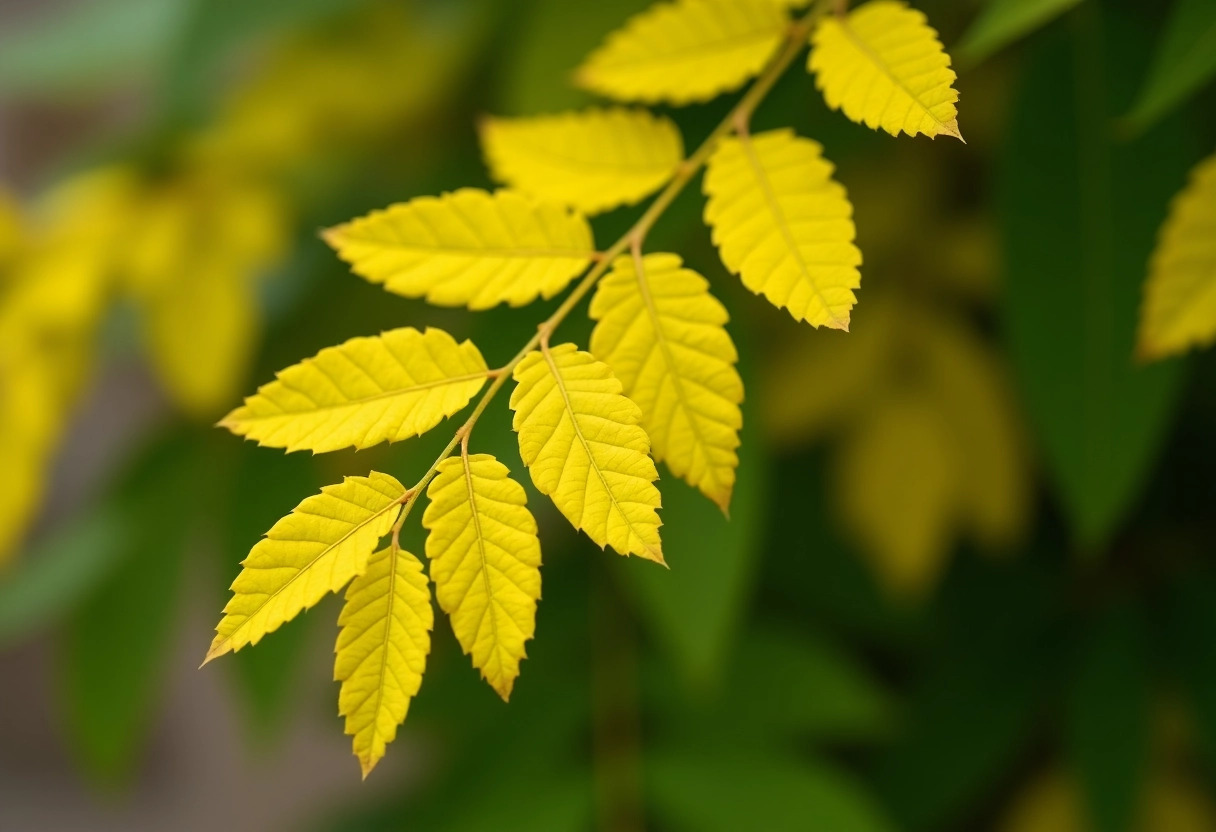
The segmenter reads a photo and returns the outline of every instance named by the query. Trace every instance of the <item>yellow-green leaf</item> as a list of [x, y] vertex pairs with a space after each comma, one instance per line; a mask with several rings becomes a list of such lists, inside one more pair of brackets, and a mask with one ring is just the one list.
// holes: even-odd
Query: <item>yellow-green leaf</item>
[[633, 203], [660, 187], [671, 177], [683, 156], [683, 143], [677, 128], [671, 120], [639, 109], [611, 108], [524, 118], [488, 118], [482, 123], [481, 138], [488, 164], [495, 179], [543, 199], [569, 205], [591, 214]]
[[830, 108], [841, 109], [850, 120], [896, 135], [922, 133], [932, 138], [942, 134], [962, 139], [957, 122], [957, 92], [952, 88], [956, 75], [950, 68], [951, 61], [924, 15], [899, 0], [873, 0], [851, 11], [845, 18], [826, 16], [814, 30], [808, 68], [815, 73], [817, 84]]
[[576, 81], [583, 88], [614, 99], [681, 105], [705, 100], [736, 88], [759, 72], [781, 44], [789, 22], [781, 4], [767, 0], [676, 0], [658, 3], [630, 19], [622, 28], [611, 33], [577, 70]]
[[1216, 156], [1210, 156], [1194, 169], [1188, 185], [1174, 200], [1150, 263], [1150, 273], [1146, 284], [1139, 331], [1139, 353], [1144, 359], [1152, 360], [1178, 354], [1196, 346], [1208, 346], [1216, 337]]
[[334, 678], [342, 683], [339, 695], [339, 713], [346, 718], [345, 732], [353, 737], [353, 751], [358, 758], [365, 778], [384, 755], [388, 744], [395, 739], [398, 726], [405, 720], [412, 697], [419, 691], [429, 651], [433, 617], [429, 587], [419, 560], [412, 553], [388, 546], [369, 557], [365, 572], [350, 584], [338, 623], [341, 629], [336, 646]]
[[536, 608], [541, 592], [541, 554], [535, 520], [526, 506], [525, 490], [510, 477], [509, 469], [490, 455], [481, 454], [445, 459], [428, 489], [430, 502], [421, 522], [430, 531], [425, 545], [440, 607], [449, 615], [454, 632], [462, 648], [485, 679], [505, 701], [509, 698], [522, 659], [526, 657], [525, 643], [534, 636]]
[[372, 471], [368, 477], [348, 477], [340, 484], [325, 487], [320, 494], [308, 497], [287, 516], [275, 523], [263, 540], [256, 544], [242, 563], [244, 568], [232, 585], [233, 597], [229, 600], [204, 663], [226, 653], [255, 643], [303, 610], [315, 605], [326, 593], [338, 591], [354, 577], [363, 573], [379, 539], [389, 532], [399, 512], [405, 488], [393, 477]]
[[591, 229], [584, 216], [556, 204], [539, 202], [518, 192], [463, 189], [438, 197], [422, 197], [378, 211], [325, 232], [325, 238], [356, 273], [394, 293], [444, 306], [466, 306], [477, 311], [503, 303], [518, 306], [557, 294], [589, 264], [595, 253]]
[[651, 439], [654, 460], [666, 462], [671, 471], [697, 488], [726, 511], [730, 501], [737, 466], [743, 385], [735, 366], [738, 352], [724, 326], [729, 317], [723, 305], [710, 294], [707, 281], [694, 271], [682, 267], [682, 260], [674, 254], [649, 254], [643, 258], [621, 257], [599, 284], [589, 315], [598, 321], [591, 338], [591, 352], [610, 366], [622, 384], [624, 393], [642, 409], [642, 425]]
[[430, 327], [423, 333], [407, 326], [372, 337], [356, 337], [278, 373], [276, 380], [265, 385], [219, 423], [235, 433], [270, 447], [327, 452], [350, 446], [361, 449], [386, 441], [393, 442], [422, 434], [466, 406], [484, 384], [489, 369], [472, 341], [457, 342], [449, 333]]
[[638, 406], [622, 394], [622, 385], [607, 366], [571, 343], [532, 352], [517, 365], [513, 375], [518, 385], [511, 396], [514, 429], [518, 432], [521, 456], [540, 492], [547, 495], [575, 527], [584, 530], [597, 545], [663, 563], [659, 533], [657, 471], [649, 454], [650, 442], [640, 423], [642, 414]]
[[953, 444], [946, 419], [929, 397], [920, 392], [891, 396], [862, 421], [848, 439], [839, 460], [838, 496], [843, 519], [860, 543], [882, 583], [894, 594], [916, 596], [924, 593], [935, 583], [949, 549], [950, 538], [958, 518], [962, 465]]
[[138, 302], [151, 361], [164, 387], [182, 409], [196, 416], [212, 418], [228, 405], [244, 384], [260, 330], [257, 284], [270, 266], [285, 251], [288, 219], [287, 210], [278, 194], [266, 187], [222, 177], [188, 177], [149, 187], [129, 209], [130, 232], [119, 265], [124, 281]]
[[820, 144], [797, 136], [787, 128], [750, 136], [725, 138], [710, 158], [703, 186], [708, 199], [704, 214], [725, 265], [740, 276], [745, 286], [812, 325], [846, 330], [860, 279], [861, 254], [854, 244], [855, 231], [851, 206], [844, 188], [832, 178], [834, 166], [823, 157]]

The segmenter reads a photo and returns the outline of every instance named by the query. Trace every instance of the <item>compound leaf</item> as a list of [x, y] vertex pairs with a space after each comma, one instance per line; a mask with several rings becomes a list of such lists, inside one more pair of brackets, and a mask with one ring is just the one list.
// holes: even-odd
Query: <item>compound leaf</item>
[[1216, 154], [1201, 162], [1193, 171], [1188, 186], [1174, 199], [1169, 215], [1162, 227], [1157, 246], [1152, 257], [1141, 313], [1138, 351], [1145, 359], [1156, 359], [1180, 353], [1191, 347], [1209, 345], [1216, 337]]
[[439, 604], [450, 617], [456, 637], [484, 678], [505, 701], [509, 698], [522, 659], [526, 657], [525, 643], [534, 636], [536, 608], [541, 592], [541, 554], [535, 519], [527, 508], [525, 490], [511, 478], [507, 467], [488, 454], [467, 455], [445, 459], [428, 490], [430, 503], [421, 522], [429, 531], [426, 546]]
[[812, 325], [847, 330], [860, 278], [861, 253], [854, 244], [855, 231], [851, 207], [844, 188], [831, 177], [835, 167], [823, 157], [821, 145], [784, 128], [752, 136], [745, 135], [724, 139], [709, 160], [703, 187], [708, 198], [704, 216], [726, 267], [740, 276], [746, 287]]
[[542, 203], [512, 191], [489, 192], [467, 188], [437, 197], [422, 197], [381, 210], [326, 231], [324, 237], [357, 274], [398, 294], [443, 306], [465, 306], [478, 311], [504, 302], [516, 307], [557, 294], [588, 265], [595, 253], [591, 229], [584, 217], [555, 204]]
[[340, 484], [325, 487], [320, 494], [307, 497], [292, 513], [278, 521], [242, 562], [244, 568], [232, 585], [233, 597], [229, 600], [204, 663], [248, 644], [255, 644], [265, 635], [319, 601], [326, 593], [338, 591], [355, 576], [363, 574], [378, 540], [389, 532], [398, 515], [405, 489], [395, 478], [373, 471], [366, 477], [348, 477]]
[[586, 90], [615, 99], [679, 105], [702, 101], [734, 89], [759, 72], [781, 44], [789, 22], [781, 3], [759, 0], [676, 0], [658, 3], [630, 19], [622, 28], [609, 34], [604, 43], [577, 69], [576, 82]]
[[219, 424], [232, 432], [271, 447], [328, 452], [351, 446], [361, 449], [386, 441], [393, 442], [424, 433], [466, 406], [483, 385], [489, 371], [482, 356], [471, 340], [458, 343], [448, 333], [430, 327], [424, 333], [406, 326], [374, 337], [356, 337], [278, 373], [276, 380], [263, 386]]
[[683, 266], [680, 257], [670, 254], [653, 254], [642, 257], [621, 257], [599, 285], [589, 313], [598, 323], [591, 336], [591, 352], [609, 365], [622, 384], [624, 393], [642, 409], [642, 425], [651, 439], [653, 456], [727, 511], [737, 468], [743, 385], [735, 366], [738, 356], [734, 345], [724, 326], [729, 316], [721, 303], [710, 294], [706, 279]]
[[638, 201], [664, 184], [672, 175], [683, 157], [683, 143], [678, 129], [670, 119], [640, 109], [610, 108], [523, 118], [487, 118], [481, 125], [482, 143], [491, 172], [496, 180], [543, 199], [561, 203], [592, 214]]
[[657, 472], [649, 454], [650, 442], [640, 423], [643, 416], [638, 406], [622, 394], [622, 386], [608, 366], [569, 343], [532, 352], [518, 364], [513, 374], [517, 384], [511, 398], [514, 429], [518, 432], [521, 456], [538, 490], [547, 495], [574, 526], [586, 532], [601, 548], [609, 546], [623, 555], [634, 554], [663, 564], [659, 533]]
[[368, 559], [366, 571], [350, 584], [339, 620], [341, 631], [337, 642], [334, 678], [342, 683], [339, 696], [339, 713], [346, 718], [346, 733], [353, 736], [353, 748], [366, 778], [394, 739], [399, 725], [405, 720], [412, 697], [419, 691], [429, 651], [433, 618], [428, 581], [416, 556], [392, 545], [377, 552]]
[[957, 123], [957, 93], [952, 86], [957, 75], [950, 69], [951, 60], [922, 13], [897, 0], [874, 0], [850, 12], [844, 19], [828, 15], [814, 30], [808, 68], [816, 74], [816, 82], [830, 108], [842, 110], [849, 119], [897, 136], [901, 131], [913, 136], [922, 133], [930, 137], [946, 135], [961, 139]]

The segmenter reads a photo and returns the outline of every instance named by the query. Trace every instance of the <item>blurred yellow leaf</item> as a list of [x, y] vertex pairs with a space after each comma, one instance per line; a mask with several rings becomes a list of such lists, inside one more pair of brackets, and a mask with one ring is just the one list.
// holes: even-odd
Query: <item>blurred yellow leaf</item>
[[32, 213], [23, 242], [8, 264], [0, 267], [8, 275], [0, 284], [0, 458], [5, 460], [7, 474], [0, 489], [0, 564], [7, 560], [40, 503], [53, 453], [86, 377], [95, 330], [109, 292], [112, 255], [125, 218], [132, 180], [127, 171], [118, 168], [97, 170], [69, 180], [49, 192]]
[[326, 452], [352, 446], [361, 449], [386, 441], [393, 442], [422, 434], [467, 405], [484, 384], [489, 372], [479, 351], [471, 341], [458, 342], [443, 330], [428, 328], [424, 333], [407, 326], [372, 337], [356, 337], [278, 373], [276, 380], [265, 385], [219, 423], [234, 433], [271, 447]]
[[219, 119], [192, 141], [192, 152], [202, 163], [231, 169], [245, 166], [272, 172], [344, 146], [396, 132], [394, 128], [418, 119], [439, 104], [469, 64], [467, 59], [483, 17], [472, 14], [428, 12], [422, 3], [393, 1], [360, 3], [348, 17], [324, 20], [324, 25], [291, 38], [273, 50], [251, 80], [241, 85], [225, 104]]
[[538, 202], [517, 192], [503, 190], [493, 193], [466, 188], [438, 197], [422, 197], [381, 210], [326, 231], [325, 238], [356, 273], [400, 295], [425, 299], [436, 305], [486, 309], [502, 303], [518, 306], [557, 294], [590, 263], [595, 251], [590, 226], [582, 215], [555, 204]]
[[537, 600], [541, 597], [541, 554], [536, 522], [527, 507], [524, 489], [510, 477], [507, 467], [488, 454], [462, 455], [444, 460], [428, 489], [429, 504], [421, 521], [428, 531], [426, 550], [439, 604], [449, 616], [455, 634], [465, 654], [504, 701], [509, 699], [521, 662], [526, 656], [525, 643], [534, 636]]
[[576, 83], [592, 92], [619, 100], [668, 103], [678, 105], [705, 100], [736, 88], [760, 71], [781, 44], [789, 22], [781, 3], [757, 0], [662, 0], [635, 16], [621, 28], [609, 34], [601, 46], [576, 71]]
[[[1209, 832], [1216, 827], [1216, 813], [1207, 794], [1187, 777], [1179, 772], [1167, 769], [1150, 775], [1136, 822], [1131, 825], [1131, 832]], [[1017, 799], [999, 828], [1003, 832], [1096, 832], [1085, 816], [1080, 792], [1072, 777], [1061, 771], [1052, 771], [1033, 782]]]
[[878, 577], [892, 594], [915, 597], [924, 594], [936, 581], [948, 552], [963, 485], [961, 460], [941, 410], [923, 393], [895, 392], [866, 414], [844, 441], [839, 457], [836, 487], [843, 520], [860, 542]]
[[704, 215], [726, 266], [740, 276], [745, 286], [812, 325], [848, 330], [850, 310], [856, 301], [854, 291], [860, 284], [861, 254], [853, 243], [855, 232], [850, 204], [844, 188], [832, 178], [834, 166], [824, 158], [819, 143], [796, 136], [791, 129], [779, 129], [751, 137], [745, 134], [723, 139], [709, 160], [703, 188], [708, 197]]
[[15, 198], [0, 187], [0, 288], [9, 279], [9, 272], [7, 266], [25, 242], [26, 232], [23, 215]]
[[950, 68], [951, 61], [924, 15], [899, 0], [873, 0], [849, 12], [844, 18], [827, 15], [813, 31], [808, 68], [816, 74], [816, 82], [830, 108], [841, 109], [850, 120], [896, 135], [946, 135], [961, 139], [957, 123], [957, 92], [952, 88], [956, 75]]
[[1195, 346], [1208, 346], [1216, 337], [1216, 154], [1201, 162], [1192, 172], [1189, 184], [1174, 200], [1168, 217], [1161, 229], [1157, 247], [1152, 256], [1149, 276], [1145, 286], [1139, 333], [1138, 353], [1148, 361], [1175, 355]]
[[288, 222], [286, 207], [275, 191], [249, 180], [187, 172], [163, 182], [150, 182], [137, 205], [120, 268], [125, 282], [141, 307], [144, 333], [153, 365], [166, 389], [186, 412], [208, 418], [236, 396], [251, 363], [260, 325], [256, 283], [285, 250]]
[[398, 727], [407, 716], [410, 701], [420, 687], [430, 647], [430, 632], [434, 625], [428, 581], [416, 556], [396, 547], [387, 547], [369, 557], [366, 571], [350, 583], [339, 622], [341, 628], [336, 647], [334, 678], [342, 683], [339, 695], [339, 713], [346, 718], [346, 733], [353, 736], [353, 751], [358, 758], [365, 778], [384, 755], [387, 745], [395, 739]]
[[674, 254], [650, 254], [642, 258], [620, 257], [599, 284], [590, 309], [590, 316], [598, 322], [592, 334], [590, 352], [605, 362], [621, 382], [625, 394], [642, 409], [642, 425], [651, 439], [653, 456], [727, 511], [733, 489], [742, 416], [738, 405], [743, 401], [743, 383], [734, 366], [739, 357], [725, 326], [729, 316], [724, 306], [710, 294], [708, 282], [698, 273], [682, 267], [682, 260]]
[[546, 200], [566, 204], [590, 214], [633, 203], [660, 187], [672, 176], [683, 157], [683, 141], [673, 121], [639, 109], [613, 108], [522, 118], [486, 118], [481, 125], [481, 140], [494, 179]]
[[854, 317], [855, 325], [849, 333], [832, 334], [827, 337], [805, 332], [783, 341], [767, 355], [761, 367], [760, 415], [766, 427], [766, 436], [777, 445], [803, 445], [817, 440], [842, 426], [871, 401], [876, 392], [883, 388], [894, 347], [897, 305], [891, 295], [879, 293], [869, 297]]
[[623, 395], [621, 383], [606, 365], [570, 343], [529, 353], [513, 370], [517, 386], [510, 399], [521, 455], [539, 492], [547, 495], [574, 526], [582, 530], [602, 548], [608, 545], [622, 555], [634, 554], [663, 564], [659, 532], [660, 494], [654, 484], [658, 474], [649, 455], [650, 442], [640, 423], [643, 415], [637, 405]]
[[326, 593], [339, 591], [349, 580], [365, 572], [369, 558], [380, 538], [389, 532], [400, 510], [405, 488], [393, 477], [373, 471], [368, 477], [348, 477], [340, 484], [327, 486], [318, 494], [307, 498], [290, 514], [278, 521], [242, 562], [244, 568], [232, 585], [232, 594], [204, 662], [256, 642], [302, 611], [316, 604]]

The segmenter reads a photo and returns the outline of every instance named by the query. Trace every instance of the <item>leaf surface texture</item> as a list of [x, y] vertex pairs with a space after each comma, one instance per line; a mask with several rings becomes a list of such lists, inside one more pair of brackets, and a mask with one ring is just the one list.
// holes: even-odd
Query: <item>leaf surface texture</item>
[[710, 294], [707, 281], [672, 254], [651, 254], [639, 259], [619, 257], [610, 273], [601, 280], [590, 308], [591, 317], [598, 321], [591, 338], [591, 352], [611, 367], [626, 395], [642, 409], [642, 424], [651, 439], [654, 459], [666, 462], [669, 468], [726, 510], [729, 506], [737, 466], [743, 385], [735, 366], [738, 352], [724, 326], [729, 317], [724, 306]]
[[709, 160], [703, 187], [708, 198], [704, 216], [726, 267], [740, 276], [746, 287], [809, 324], [847, 330], [860, 278], [861, 253], [854, 244], [855, 231], [851, 206], [844, 188], [833, 179], [834, 166], [823, 157], [820, 144], [797, 136], [789, 129], [781, 129], [759, 134], [724, 139]]
[[257, 642], [303, 610], [315, 605], [326, 593], [338, 591], [355, 576], [363, 573], [379, 539], [389, 532], [399, 512], [405, 488], [393, 477], [373, 471], [368, 477], [348, 477], [340, 484], [327, 486], [318, 494], [306, 498], [293, 512], [275, 523], [263, 540], [256, 544], [242, 563], [244, 568], [232, 585], [233, 596], [227, 604], [206, 660]]
[[637, 109], [613, 108], [522, 118], [489, 118], [482, 125], [481, 136], [486, 158], [496, 180], [543, 199], [568, 205], [591, 214], [634, 203], [660, 187], [671, 177], [683, 157], [683, 142], [672, 120]]
[[827, 15], [814, 30], [808, 68], [816, 74], [816, 82], [830, 107], [842, 110], [849, 119], [897, 136], [900, 132], [930, 136], [947, 135], [962, 139], [957, 126], [957, 92], [952, 88], [956, 75], [950, 68], [950, 58], [922, 13], [897, 0], [873, 0], [852, 11], [843, 19]]
[[587, 266], [595, 252], [591, 229], [584, 217], [555, 204], [541, 203], [514, 191], [489, 192], [466, 188], [438, 197], [422, 197], [378, 211], [327, 231], [324, 236], [356, 273], [394, 293], [443, 306], [466, 306], [477, 311], [505, 303], [515, 307], [557, 294]]
[[602, 46], [590, 55], [576, 73], [576, 82], [585, 89], [614, 99], [680, 105], [706, 100], [736, 88], [759, 72], [781, 44], [788, 23], [786, 14], [780, 3], [763, 0], [677, 0], [658, 3], [630, 19], [622, 28], [609, 34]]
[[422, 521], [429, 531], [426, 548], [440, 606], [450, 617], [453, 630], [464, 652], [472, 657], [473, 664], [504, 700], [509, 698], [522, 659], [526, 657], [525, 643], [534, 636], [536, 609], [541, 592], [541, 553], [536, 522], [527, 507], [524, 489], [510, 477], [507, 467], [488, 454], [452, 457], [444, 461], [428, 490], [429, 504]]
[[458, 342], [444, 331], [429, 327], [424, 333], [409, 327], [385, 332], [379, 336], [354, 338], [278, 373], [276, 380], [263, 386], [223, 420], [221, 425], [262, 445], [296, 450], [331, 451], [346, 447], [365, 448], [386, 441], [392, 442], [425, 433], [445, 418], [463, 409], [484, 384], [489, 369], [479, 351], [471, 341]]
[[655, 465], [649, 455], [650, 442], [640, 423], [642, 415], [638, 406], [622, 394], [622, 386], [607, 365], [568, 343], [550, 349], [533, 351], [518, 364], [513, 374], [517, 384], [511, 398], [514, 429], [518, 432], [521, 456], [538, 490], [547, 495], [574, 526], [582, 530], [601, 547], [610, 546], [623, 555], [633, 554], [662, 563], [658, 511], [660, 503]]
[[434, 625], [428, 581], [418, 560], [412, 553], [389, 546], [369, 557], [366, 570], [350, 584], [338, 623], [341, 628], [337, 643], [334, 678], [342, 683], [339, 695], [339, 713], [346, 718], [346, 733], [353, 736], [353, 750], [366, 777], [382, 757], [406, 717], [411, 699], [419, 691], [430, 648], [430, 633]]

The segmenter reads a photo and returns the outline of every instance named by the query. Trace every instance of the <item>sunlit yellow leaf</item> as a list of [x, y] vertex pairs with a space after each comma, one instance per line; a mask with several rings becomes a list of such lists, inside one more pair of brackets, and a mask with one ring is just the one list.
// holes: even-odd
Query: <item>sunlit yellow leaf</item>
[[622, 394], [621, 383], [603, 363], [569, 343], [532, 352], [517, 365], [513, 375], [518, 384], [509, 403], [514, 412], [513, 427], [518, 432], [521, 456], [538, 490], [547, 495], [574, 526], [585, 531], [596, 544], [663, 563], [659, 533], [657, 472], [649, 454], [650, 441], [640, 424], [642, 414], [638, 406]]
[[450, 616], [453, 630], [464, 652], [472, 657], [472, 664], [505, 701], [509, 698], [525, 652], [525, 643], [534, 636], [536, 608], [541, 592], [541, 554], [535, 520], [527, 508], [525, 490], [511, 478], [507, 467], [488, 454], [454, 457], [444, 460], [428, 490], [429, 504], [421, 522], [430, 531], [425, 545], [440, 607]]
[[263, 386], [219, 424], [265, 446], [326, 452], [348, 447], [364, 448], [386, 441], [393, 442], [424, 433], [464, 407], [483, 386], [489, 370], [473, 342], [457, 342], [447, 332], [429, 327], [424, 333], [408, 327], [386, 332], [379, 336], [354, 338], [278, 373], [276, 380]]
[[406, 551], [387, 546], [368, 558], [366, 572], [351, 582], [339, 620], [341, 630], [337, 641], [334, 679], [342, 683], [339, 695], [339, 713], [346, 718], [346, 733], [353, 736], [353, 750], [366, 777], [385, 753], [407, 715], [410, 701], [419, 689], [429, 653], [433, 614], [428, 582], [418, 558]]
[[585, 218], [558, 205], [538, 202], [517, 192], [463, 189], [438, 197], [422, 197], [381, 210], [326, 231], [325, 238], [356, 273], [405, 297], [423, 298], [438, 305], [486, 309], [503, 302], [515, 306], [555, 295], [588, 266], [595, 253], [591, 230]]
[[324, 487], [320, 494], [306, 498], [292, 513], [276, 522], [263, 540], [256, 544], [242, 563], [244, 568], [232, 585], [233, 597], [229, 600], [205, 661], [255, 643], [303, 610], [315, 605], [326, 593], [338, 591], [354, 577], [363, 573], [379, 539], [388, 533], [398, 515], [406, 489], [393, 477], [373, 471], [368, 477], [348, 477], [340, 484]]
[[637, 201], [658, 188], [671, 177], [683, 156], [683, 142], [672, 120], [639, 109], [611, 108], [524, 118], [488, 118], [482, 123], [481, 140], [490, 169], [496, 179], [540, 198], [569, 205], [591, 214]]
[[725, 265], [739, 276], [748, 288], [812, 325], [846, 330], [860, 279], [861, 254], [853, 242], [855, 234], [851, 205], [843, 187], [832, 178], [833, 165], [823, 158], [820, 144], [796, 136], [787, 128], [752, 136], [725, 138], [710, 159], [703, 186], [708, 199], [704, 214]]
[[950, 68], [951, 61], [924, 15], [899, 0], [871, 0], [840, 18], [828, 14], [814, 30], [808, 68], [816, 74], [816, 82], [830, 108], [842, 110], [851, 120], [895, 134], [961, 137], [957, 122], [957, 92], [952, 88], [956, 75]]
[[1189, 184], [1174, 200], [1150, 263], [1150, 273], [1146, 285], [1139, 332], [1139, 353], [1144, 359], [1151, 360], [1181, 353], [1192, 347], [1210, 345], [1216, 337], [1216, 154], [1201, 162], [1192, 173]]
[[680, 257], [670, 254], [651, 254], [639, 259], [619, 257], [610, 273], [601, 279], [589, 313], [599, 322], [591, 337], [591, 352], [606, 363], [621, 382], [625, 394], [642, 409], [642, 425], [652, 441], [652, 455], [727, 511], [737, 468], [743, 385], [735, 366], [737, 350], [724, 326], [729, 317], [724, 307], [710, 293], [704, 277], [683, 267]]
[[622, 28], [611, 33], [597, 50], [589, 56], [576, 73], [577, 84], [590, 91], [619, 100], [669, 103], [679, 105], [706, 100], [735, 88], [759, 72], [781, 44], [788, 25], [787, 14], [779, 3], [762, 0], [662, 0], [629, 20]]
[[846, 439], [839, 459], [838, 497], [843, 519], [859, 542], [881, 581], [894, 595], [919, 596], [932, 586], [945, 561], [957, 517], [960, 490], [962, 486], [961, 466], [947, 422], [938, 408], [923, 394], [894, 394], [866, 416]]

